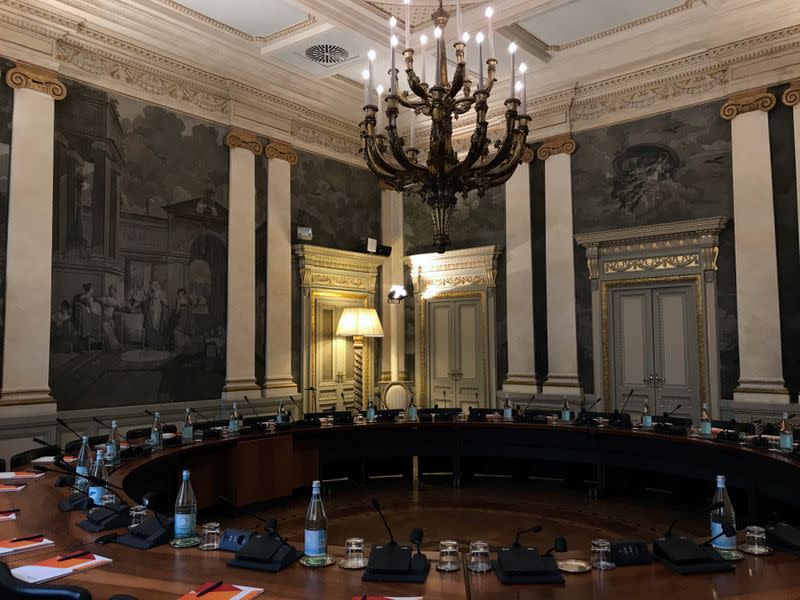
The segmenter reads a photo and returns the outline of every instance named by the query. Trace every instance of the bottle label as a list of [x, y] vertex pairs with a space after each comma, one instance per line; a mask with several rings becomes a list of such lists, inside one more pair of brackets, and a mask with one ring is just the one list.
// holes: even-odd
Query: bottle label
[[[89, 470], [87, 466], [76, 466], [75, 470], [78, 475], [85, 476], [89, 474]], [[82, 488], [88, 484], [88, 480], [84, 477], [76, 477], [76, 487]]]
[[189, 425], [188, 426], [184, 426], [182, 430], [182, 439], [185, 441], [191, 441], [193, 438], [193, 426]]
[[513, 412], [511, 407], [504, 407], [503, 414], [504, 420], [512, 420], [513, 418]]
[[[736, 549], [736, 536], [728, 536], [722, 535], [722, 536], [713, 541], [712, 543], [714, 547], [726, 549]], [[711, 521], [711, 536], [712, 538], [723, 533], [722, 524], [717, 522]]]
[[417, 411], [416, 407], [411, 406], [413, 407], [409, 407], [408, 414], [409, 419], [414, 420], [418, 419], [417, 418]]
[[648, 428], [652, 427], [652, 415], [643, 415], [642, 418], [642, 423], [643, 427]]
[[571, 411], [569, 410], [562, 410], [562, 421], [566, 423], [570, 422], [571, 418]]
[[236, 419], [230, 419], [229, 422], [229, 431], [232, 433], [237, 433], [239, 428], [238, 425], [238, 420]]
[[160, 437], [157, 431], [152, 431], [151, 433], [150, 442], [151, 446], [155, 447], [160, 446]]
[[327, 554], [327, 547], [326, 530], [310, 530], [306, 529], [304, 535], [304, 554], [311, 557], [319, 556], [323, 556]]
[[700, 428], [700, 430], [701, 434], [706, 435], [711, 435], [712, 433], [712, 425], [711, 421], [701, 421]]
[[105, 456], [105, 460], [106, 464], [113, 464], [117, 453], [117, 445], [113, 443], [108, 443], [110, 444], [106, 444]]
[[195, 515], [191, 513], [181, 513], [175, 514], [174, 521], [174, 530], [176, 538], [187, 538], [195, 536]]
[[779, 444], [781, 449], [786, 450], [792, 450], [794, 441], [792, 433], [780, 433], [780, 439]]
[[89, 486], [88, 494], [94, 502], [96, 506], [100, 506], [102, 498], [105, 492], [105, 488], [98, 486]]

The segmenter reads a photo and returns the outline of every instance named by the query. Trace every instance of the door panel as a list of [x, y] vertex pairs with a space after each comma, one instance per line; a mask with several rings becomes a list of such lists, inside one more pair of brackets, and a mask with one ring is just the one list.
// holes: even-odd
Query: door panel
[[457, 347], [455, 372], [456, 376], [456, 393], [457, 407], [467, 410], [469, 406], [482, 406], [486, 404], [483, 398], [483, 366], [481, 349], [483, 345], [479, 299], [470, 299], [456, 303], [457, 324], [456, 333]]
[[[364, 306], [358, 299], [340, 298], [331, 298], [320, 301], [316, 304], [315, 317], [317, 325], [316, 358], [313, 387], [317, 388], [317, 409], [322, 410], [334, 407], [342, 409], [352, 407], [354, 400], [353, 339], [341, 337], [335, 335], [339, 319], [344, 308], [350, 306]], [[311, 392], [309, 398], [314, 397]]]
[[700, 414], [698, 373], [699, 369], [697, 336], [696, 331], [696, 312], [693, 287], [688, 285], [659, 288], [653, 291], [654, 323], [654, 349], [656, 385], [656, 402], [659, 411], [671, 411], [680, 404], [681, 408], [677, 414], [688, 414], [698, 421]]
[[446, 302], [431, 302], [430, 307], [430, 334], [428, 347], [430, 382], [430, 405], [439, 404], [443, 406], [445, 402], [452, 402], [454, 395], [454, 381], [452, 376], [454, 360], [453, 356], [454, 346], [454, 307], [452, 303]]
[[612, 329], [612, 347], [614, 380], [612, 405], [620, 408], [633, 389], [632, 395], [626, 410], [640, 411], [646, 400], [651, 408], [654, 404], [653, 373], [652, 326], [652, 295], [649, 289], [625, 289], [612, 291], [613, 318]]

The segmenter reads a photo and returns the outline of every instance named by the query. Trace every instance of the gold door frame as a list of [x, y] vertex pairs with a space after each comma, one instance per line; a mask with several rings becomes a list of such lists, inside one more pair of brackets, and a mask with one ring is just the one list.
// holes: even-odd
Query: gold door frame
[[659, 276], [643, 278], [621, 279], [601, 281], [600, 295], [602, 324], [602, 353], [603, 375], [603, 392], [607, 402], [611, 401], [609, 340], [611, 322], [610, 315], [609, 289], [617, 287], [632, 287], [677, 282], [692, 283], [695, 291], [697, 341], [698, 347], [699, 375], [699, 400], [701, 404], [707, 401], [706, 357], [705, 330], [705, 302], [703, 290], [703, 279], [700, 273], [691, 275]]

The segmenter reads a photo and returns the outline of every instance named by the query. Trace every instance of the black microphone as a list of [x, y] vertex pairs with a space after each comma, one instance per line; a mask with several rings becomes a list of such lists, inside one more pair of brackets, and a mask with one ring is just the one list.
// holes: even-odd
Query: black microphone
[[195, 410], [195, 409], [190, 407], [189, 410], [203, 419], [207, 422], [209, 423], [213, 422], [209, 418]]
[[242, 396], [247, 403], [249, 407], [254, 414], [257, 420], [260, 419], [260, 416], [253, 405], [249, 399], [246, 395]]
[[104, 427], [104, 428], [111, 429], [109, 426], [98, 418], [96, 417], [92, 417], [93, 421], [94, 421]]
[[70, 426], [63, 420], [60, 418], [56, 418], [56, 422], [68, 430], [75, 435], [78, 439], [82, 439], [82, 436], [79, 434]]
[[559, 553], [566, 552], [568, 548], [566, 538], [563, 536], [557, 536], [554, 540], [554, 545], [545, 554], [545, 556], [551, 556], [554, 551]]
[[392, 532], [384, 515], [382, 512], [380, 503], [377, 498], [373, 498], [371, 502], [372, 506], [378, 513], [381, 518], [390, 538], [389, 545], [396, 545], [396, 542], [393, 536]]
[[525, 406], [525, 407], [523, 410], [523, 415], [527, 411], [531, 404], [534, 400], [536, 395], [532, 393], [531, 397]]
[[581, 408], [581, 412], [590, 412], [592, 408], [599, 403], [602, 399], [601, 397], [598, 397], [589, 407], [588, 409]]
[[421, 528], [414, 528], [411, 533], [409, 541], [416, 546], [417, 554], [422, 554], [421, 548], [421, 544], [424, 536], [424, 530]]
[[45, 441], [37, 437], [32, 437], [32, 441], [45, 447], [50, 447], [55, 448], [60, 450], [60, 448], [54, 444]]
[[701, 545], [706, 546], [711, 546], [714, 541], [721, 537], [726, 536], [730, 537], [736, 535], [736, 528], [732, 524], [728, 523], [722, 523], [722, 531], [718, 534], [712, 537], [706, 541]]
[[[703, 514], [712, 512], [721, 508], [724, 506], [724, 502], [720, 501], [719, 502], [715, 502], [692, 514]], [[664, 538], [672, 538], [672, 533], [673, 528], [682, 518], [678, 518], [671, 523], [667, 531], [664, 536]]]
[[[236, 504], [231, 500], [223, 496], [218, 496], [217, 500], [222, 503], [227, 505], [236, 511], [254, 518], [262, 522], [265, 526], [265, 531], [270, 534], [269, 527], [271, 526], [276, 529], [277, 523], [277, 519], [273, 518], [268, 520], [251, 511]], [[278, 536], [279, 540], [280, 536]]]
[[301, 415], [305, 414], [304, 413], [304, 412], [301, 405], [292, 397], [294, 396], [289, 395], [288, 397], [289, 399], [292, 403], [298, 410]]
[[155, 419], [155, 414], [150, 411], [151, 410], [145, 409], [144, 408], [144, 412], [154, 419]]
[[624, 413], [626, 407], [635, 389], [631, 388], [621, 410], [617, 411], [619, 413]]
[[511, 547], [517, 548], [521, 547], [520, 546], [519, 539], [522, 534], [529, 533], [537, 533], [542, 531], [542, 526], [538, 524], [528, 529], [521, 530], [516, 533], [515, 541]]
[[678, 404], [672, 411], [663, 413], [663, 418], [665, 419], [669, 419], [676, 411], [680, 409], [682, 405]]
[[62, 457], [56, 456], [54, 464], [63, 469], [68, 473], [77, 477], [81, 477], [96, 485], [114, 493], [118, 491], [125, 493], [124, 488], [115, 485], [89, 474], [79, 474], [76, 469], [64, 461]]

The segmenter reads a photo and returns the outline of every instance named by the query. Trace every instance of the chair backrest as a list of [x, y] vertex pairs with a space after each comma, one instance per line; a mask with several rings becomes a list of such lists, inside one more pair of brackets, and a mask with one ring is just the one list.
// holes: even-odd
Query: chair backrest
[[127, 441], [128, 440], [146, 438], [150, 437], [152, 427], [143, 427], [141, 428], [131, 429], [126, 432], [125, 436]]
[[59, 453], [60, 449], [54, 446], [40, 446], [15, 455], [10, 458], [10, 468], [12, 471], [21, 466], [30, 463], [35, 459], [45, 456], [53, 456]]
[[[80, 449], [83, 440], [76, 439], [69, 442], [65, 445], [65, 452], [67, 455], [76, 456]], [[102, 434], [89, 437], [89, 444], [91, 450], [94, 446], [105, 443], [109, 436], [106, 434]]]
[[8, 565], [0, 562], [0, 597], [4, 600], [93, 600], [90, 592], [84, 588], [75, 586], [50, 586], [26, 583], [13, 577]]
[[409, 403], [410, 397], [410, 389], [407, 383], [403, 382], [394, 381], [383, 384], [383, 399], [386, 405], [390, 409], [401, 409], [405, 410]]

